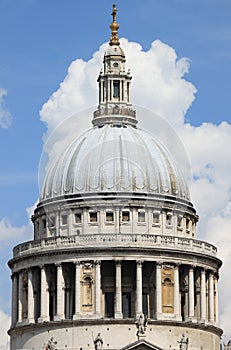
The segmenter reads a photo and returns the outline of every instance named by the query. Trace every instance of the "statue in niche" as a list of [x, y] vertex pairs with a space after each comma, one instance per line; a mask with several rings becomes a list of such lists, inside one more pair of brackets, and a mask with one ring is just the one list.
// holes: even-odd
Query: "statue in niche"
[[145, 336], [145, 332], [147, 327], [147, 316], [145, 316], [142, 312], [138, 317], [135, 323], [137, 328], [137, 332], [136, 334], [138, 338], [138, 341], [140, 336]]
[[56, 340], [55, 342], [53, 337], [51, 337], [50, 341], [49, 339], [47, 345], [46, 346], [46, 350], [58, 350], [56, 348], [57, 342]]
[[101, 350], [103, 345], [103, 340], [100, 333], [99, 332], [94, 340], [94, 346], [95, 350]]
[[187, 350], [188, 349], [188, 345], [189, 341], [188, 336], [187, 338], [185, 334], [182, 334], [181, 340], [177, 342], [179, 343], [179, 349], [183, 350]]

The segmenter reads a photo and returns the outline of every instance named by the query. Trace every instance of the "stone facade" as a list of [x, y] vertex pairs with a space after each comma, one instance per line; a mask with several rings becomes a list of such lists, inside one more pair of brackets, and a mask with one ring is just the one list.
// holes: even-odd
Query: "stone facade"
[[[197, 214], [189, 199], [185, 182], [176, 168], [171, 156], [158, 142], [151, 151], [144, 142], [145, 134], [151, 145], [152, 138], [138, 129], [136, 115], [130, 103], [130, 90], [131, 74], [125, 71], [125, 55], [119, 44], [116, 17], [116, 8], [113, 7], [112, 35], [104, 59], [104, 69], [99, 76], [99, 106], [93, 117], [94, 134], [95, 140], [104, 136], [96, 153], [96, 168], [101, 168], [102, 147], [107, 147], [107, 136], [118, 150], [111, 155], [109, 168], [104, 166], [94, 192], [91, 166], [88, 171], [84, 162], [79, 169], [79, 153], [84, 141], [78, 141], [47, 174], [39, 203], [32, 218], [34, 226], [34, 240], [20, 244], [14, 248], [13, 257], [9, 262], [12, 273], [12, 324], [9, 333], [11, 337], [11, 350], [22, 349], [94, 349], [160, 349], [219, 350], [222, 331], [219, 327], [218, 292], [219, 269], [222, 264], [213, 245], [196, 239]], [[135, 147], [130, 156], [140, 147], [144, 150], [141, 156], [135, 158], [136, 164], [123, 161], [126, 148], [125, 137], [130, 137]], [[79, 173], [83, 167], [87, 178], [92, 179], [83, 185], [84, 191], [76, 190], [80, 186]], [[151, 178], [155, 177], [157, 186], [150, 186]], [[92, 136], [85, 136], [90, 142], [94, 144]], [[111, 190], [117, 185], [118, 191]], [[119, 168], [117, 163], [123, 163]]]

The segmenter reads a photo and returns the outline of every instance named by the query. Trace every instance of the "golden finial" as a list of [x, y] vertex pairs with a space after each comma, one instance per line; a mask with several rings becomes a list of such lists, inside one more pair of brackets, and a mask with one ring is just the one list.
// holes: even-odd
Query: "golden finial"
[[110, 45], [117, 45], [121, 44], [119, 42], [118, 33], [119, 25], [116, 21], [116, 17], [117, 9], [115, 4], [114, 3], [112, 14], [111, 14], [113, 18], [113, 22], [110, 24], [110, 28], [112, 32], [111, 33], [110, 41]]

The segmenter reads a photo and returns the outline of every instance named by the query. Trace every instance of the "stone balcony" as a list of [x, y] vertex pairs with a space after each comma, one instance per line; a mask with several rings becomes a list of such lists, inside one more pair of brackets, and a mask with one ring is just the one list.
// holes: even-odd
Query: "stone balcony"
[[131, 248], [166, 249], [171, 251], [176, 250], [183, 252], [191, 252], [195, 254], [203, 254], [212, 257], [217, 257], [217, 248], [209, 243], [199, 240], [173, 236], [138, 234], [120, 234], [116, 235], [108, 234], [86, 234], [84, 235], [63, 236], [46, 238], [41, 240], [29, 241], [16, 246], [13, 251], [13, 257], [16, 258], [29, 254], [34, 254], [52, 250], [57, 251], [70, 248], [71, 249], [75, 248], [79, 249], [88, 247], [89, 248], [118, 248], [116, 247]]

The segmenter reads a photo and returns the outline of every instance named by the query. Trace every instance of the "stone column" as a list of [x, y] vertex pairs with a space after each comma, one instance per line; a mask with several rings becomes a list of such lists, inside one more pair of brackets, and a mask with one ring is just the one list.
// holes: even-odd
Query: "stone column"
[[142, 312], [143, 314], [142, 305], [142, 263], [141, 261], [137, 261], [136, 264], [136, 315], [139, 316]]
[[189, 269], [189, 319], [193, 319], [195, 315], [194, 297], [194, 269], [192, 265]]
[[22, 321], [22, 305], [23, 289], [23, 271], [21, 271], [19, 272], [18, 283], [18, 323], [21, 323]]
[[78, 319], [80, 318], [81, 308], [81, 300], [80, 277], [81, 265], [79, 261], [75, 261], [75, 314], [73, 315], [73, 319]]
[[162, 264], [161, 262], [157, 262], [156, 265], [156, 319], [161, 319], [162, 317], [162, 287], [161, 274]]
[[40, 267], [41, 271], [41, 299], [40, 316], [38, 320], [39, 323], [41, 323], [45, 321], [49, 321], [49, 296], [48, 287], [47, 283], [45, 266], [43, 265]]
[[101, 263], [100, 261], [96, 261], [95, 264], [95, 313], [96, 317], [100, 317], [101, 313], [101, 277], [101, 268], [100, 270]]
[[69, 236], [73, 234], [73, 212], [71, 209], [67, 214], [68, 231], [68, 234]]
[[55, 223], [56, 229], [56, 237], [60, 235], [60, 213], [58, 210], [56, 213]]
[[200, 285], [201, 283], [200, 290], [200, 296], [201, 294], [200, 303], [201, 301], [200, 307], [201, 313], [200, 317], [202, 322], [205, 322], [206, 320], [206, 278], [205, 271], [202, 267], [201, 272], [201, 280]]
[[12, 283], [12, 308], [11, 312], [12, 316], [12, 326], [15, 326], [17, 322], [18, 318], [18, 283], [17, 276], [15, 273], [11, 275]]
[[209, 296], [208, 300], [209, 304], [209, 321], [212, 323], [214, 323], [214, 273], [211, 271], [210, 270], [209, 277]]
[[65, 285], [62, 268], [62, 264], [60, 263], [56, 263], [57, 271], [57, 311], [56, 315], [54, 317], [54, 321], [60, 321], [64, 319], [65, 319], [65, 312], [64, 308], [65, 300]]
[[215, 318], [216, 324], [219, 324], [219, 309], [218, 294], [218, 277], [216, 274], [214, 277], [214, 290], [215, 294], [214, 292], [215, 296], [215, 310], [216, 320]]
[[115, 308], [115, 319], [122, 319], [122, 284], [121, 267], [121, 261], [117, 261], [115, 262], [116, 266], [116, 279], [115, 283], [116, 285]]
[[33, 282], [33, 272], [31, 268], [28, 271], [28, 307], [27, 305], [28, 311], [27, 322], [30, 323], [34, 323], [34, 299]]
[[179, 280], [179, 264], [175, 264], [174, 271], [174, 313], [176, 320], [180, 320], [182, 319], [180, 315], [180, 299]]

